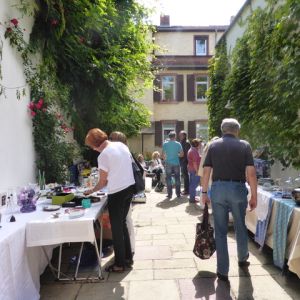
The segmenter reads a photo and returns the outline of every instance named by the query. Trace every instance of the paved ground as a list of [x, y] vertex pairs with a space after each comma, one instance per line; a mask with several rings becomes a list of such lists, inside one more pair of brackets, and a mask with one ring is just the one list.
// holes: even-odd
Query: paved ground
[[[147, 194], [147, 203], [135, 205], [133, 215], [136, 232], [136, 251], [133, 271], [122, 274], [105, 274], [105, 281], [96, 283], [77, 283], [67, 284], [57, 283], [52, 280], [44, 280], [41, 289], [41, 299], [57, 299], [67, 300], [71, 299], [130, 300], [140, 300], [215, 299], [222, 300], [233, 299], [248, 300], [255, 299], [276, 300], [300, 299], [300, 280], [293, 274], [282, 276], [281, 271], [272, 265], [272, 256], [271, 251], [260, 252], [254, 242], [249, 241], [251, 255], [250, 258], [251, 264], [247, 273], [237, 267], [236, 246], [233, 231], [231, 230], [228, 238], [230, 254], [230, 285], [217, 280], [215, 273], [216, 267], [216, 257], [203, 261], [195, 257], [192, 252], [194, 240], [195, 225], [203, 215], [198, 206], [188, 204], [187, 198], [165, 200], [165, 195], [152, 192]], [[104, 260], [107, 262], [112, 259], [112, 256]]]

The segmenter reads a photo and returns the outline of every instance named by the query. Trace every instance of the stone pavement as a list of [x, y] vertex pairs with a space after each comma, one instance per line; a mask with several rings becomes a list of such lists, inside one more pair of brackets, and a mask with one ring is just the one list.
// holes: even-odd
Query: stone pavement
[[[166, 200], [165, 195], [153, 192], [147, 194], [147, 204], [135, 204], [133, 211], [133, 216], [136, 232], [136, 250], [133, 270], [122, 274], [105, 274], [105, 281], [94, 283], [79, 283], [65, 284], [49, 281], [41, 285], [41, 299], [57, 299], [67, 300], [71, 299], [130, 300], [167, 300], [216, 299], [220, 300], [235, 299], [245, 300], [258, 299], [264, 300], [286, 299], [300, 299], [300, 280], [293, 274], [282, 276], [281, 271], [272, 265], [272, 256], [271, 251], [260, 252], [254, 242], [250, 239], [249, 243], [251, 264], [247, 272], [238, 268], [236, 254], [236, 247], [233, 230], [231, 229], [228, 237], [230, 256], [230, 285], [218, 280], [215, 275], [216, 267], [216, 259], [215, 255], [209, 260], [200, 260], [192, 253], [195, 231], [195, 224], [202, 218], [202, 212], [198, 205], [188, 204], [187, 198]], [[112, 256], [104, 260], [107, 264]]]

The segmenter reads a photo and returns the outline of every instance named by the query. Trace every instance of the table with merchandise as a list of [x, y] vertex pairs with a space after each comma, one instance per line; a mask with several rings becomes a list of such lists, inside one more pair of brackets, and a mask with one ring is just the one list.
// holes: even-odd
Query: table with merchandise
[[[102, 229], [100, 225], [100, 230], [99, 249], [96, 240], [94, 226], [106, 207], [107, 199], [106, 195], [101, 195], [98, 202], [92, 203], [90, 207], [85, 209], [81, 209], [79, 216], [77, 211], [73, 214], [69, 213], [71, 209], [58, 207], [55, 211], [50, 211], [53, 207], [51, 199], [43, 198], [37, 201], [35, 211], [29, 213], [13, 212], [15, 222], [10, 222], [11, 218], [11, 213], [2, 208], [1, 213], [2, 218], [0, 232], [0, 281], [1, 299], [39, 299], [40, 281], [40, 276], [44, 271], [48, 264], [58, 280], [63, 275], [60, 270], [62, 243], [80, 242], [81, 244], [79, 256], [81, 255], [84, 242], [89, 242], [94, 244], [96, 249], [98, 260], [98, 271], [97, 278], [102, 279], [101, 261], [102, 239]], [[52, 250], [60, 245], [59, 258], [59, 264], [57, 268], [53, 266], [50, 261], [52, 256]], [[75, 275], [69, 279], [73, 280], [82, 279], [77, 277], [79, 264], [78, 262]]]

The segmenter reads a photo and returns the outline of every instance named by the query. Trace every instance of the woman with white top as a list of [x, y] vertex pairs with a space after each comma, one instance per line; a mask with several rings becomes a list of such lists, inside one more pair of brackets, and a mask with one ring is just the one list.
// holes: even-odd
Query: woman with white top
[[[135, 251], [135, 235], [133, 223], [132, 214], [132, 206], [131, 204], [126, 218], [126, 223], [129, 234], [131, 245], [131, 247], [133, 255], [134, 255]], [[109, 136], [109, 140], [113, 142], [121, 142], [127, 146], [128, 146], [127, 142], [127, 138], [125, 134], [119, 131], [113, 131]]]
[[163, 173], [164, 169], [162, 162], [160, 158], [160, 153], [158, 151], [154, 151], [152, 154], [152, 160], [150, 166], [149, 171], [155, 174], [157, 179], [157, 182], [160, 182], [161, 180], [161, 174]]
[[105, 132], [97, 128], [90, 129], [85, 139], [85, 144], [94, 150], [100, 153], [98, 157], [99, 181], [92, 189], [85, 192], [86, 195], [100, 190], [106, 186], [108, 191], [108, 208], [112, 231], [115, 260], [114, 264], [107, 268], [107, 271], [114, 272], [121, 272], [125, 271], [125, 267], [132, 264], [132, 253], [129, 235], [126, 223], [126, 219], [134, 192], [134, 186], [135, 182], [132, 167], [132, 160], [130, 152], [127, 146], [120, 142], [114, 142], [108, 141], [108, 138]]

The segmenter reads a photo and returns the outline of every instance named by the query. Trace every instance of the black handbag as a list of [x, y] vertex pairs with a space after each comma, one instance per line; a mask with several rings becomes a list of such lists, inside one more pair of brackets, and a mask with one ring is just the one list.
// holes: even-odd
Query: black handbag
[[201, 259], [208, 259], [212, 256], [216, 249], [215, 241], [214, 236], [214, 229], [211, 225], [209, 219], [208, 207], [206, 203], [205, 205], [202, 223], [197, 223], [196, 228], [196, 233], [195, 244], [193, 249], [193, 253], [198, 257]]
[[145, 189], [144, 173], [144, 169], [143, 168], [140, 164], [135, 158], [136, 157], [132, 156], [132, 166], [135, 183], [134, 186], [134, 194], [138, 194], [144, 191]]

